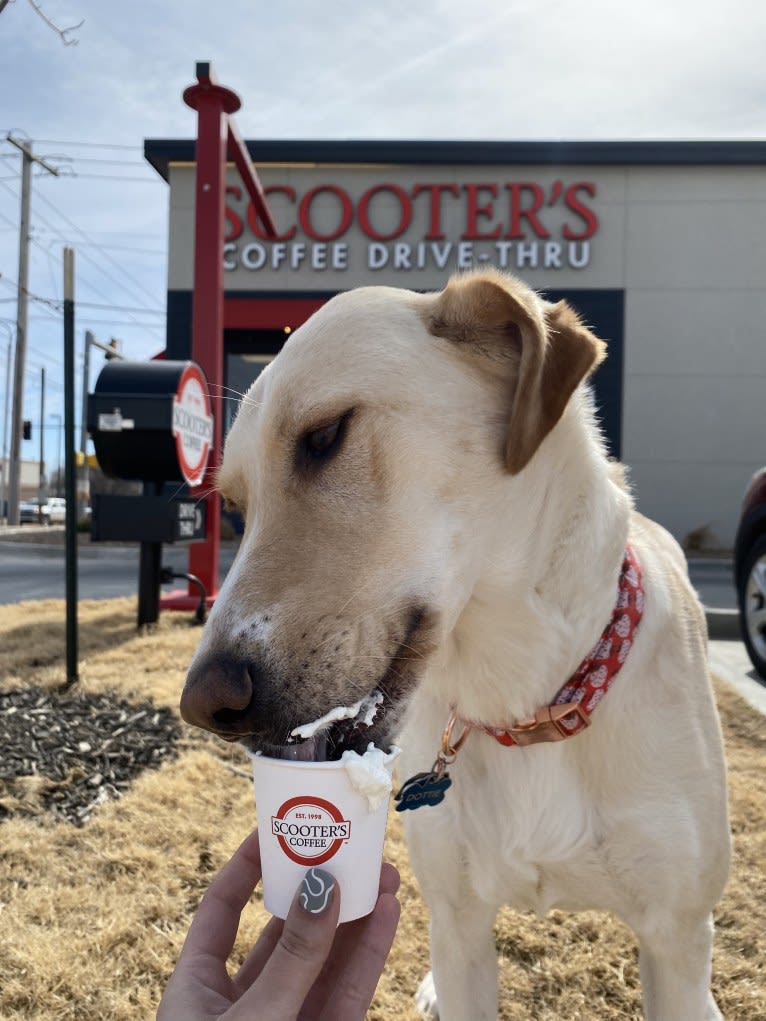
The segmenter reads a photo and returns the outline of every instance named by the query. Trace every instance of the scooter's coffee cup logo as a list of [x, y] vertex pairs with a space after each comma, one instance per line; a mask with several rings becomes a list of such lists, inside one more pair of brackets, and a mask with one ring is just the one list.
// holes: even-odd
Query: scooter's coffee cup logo
[[344, 819], [338, 808], [327, 800], [312, 796], [298, 796], [283, 803], [271, 820], [271, 829], [285, 854], [293, 861], [301, 865], [310, 866], [322, 864], [334, 856], [351, 836], [351, 822]]

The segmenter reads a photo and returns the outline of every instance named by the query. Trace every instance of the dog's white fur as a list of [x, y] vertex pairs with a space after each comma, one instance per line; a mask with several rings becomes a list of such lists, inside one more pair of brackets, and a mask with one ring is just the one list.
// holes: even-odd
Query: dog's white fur
[[[421, 1009], [446, 1021], [488, 1021], [498, 1014], [493, 923], [500, 905], [543, 913], [551, 909], [601, 909], [615, 913], [638, 935], [646, 1019], [650, 1021], [700, 1021], [721, 1018], [710, 991], [712, 912], [727, 878], [729, 851], [724, 758], [706, 660], [705, 623], [679, 548], [668, 532], [636, 513], [620, 467], [606, 458], [585, 378], [600, 356], [597, 343], [561, 305], [553, 309], [515, 279], [483, 273], [453, 281], [440, 296], [384, 288], [364, 288], [334, 298], [297, 332], [247, 395], [227, 442], [220, 489], [248, 520], [241, 550], [213, 610], [196, 662], [235, 647], [277, 665], [280, 678], [301, 670], [296, 723], [370, 689], [401, 638], [403, 606], [426, 603], [433, 622], [400, 738], [403, 777], [431, 767], [452, 704], [467, 718], [498, 725], [528, 718], [552, 699], [596, 641], [610, 617], [625, 544], [631, 540], [644, 572], [646, 609], [627, 661], [584, 733], [562, 743], [506, 748], [479, 732], [472, 732], [451, 769], [453, 784], [441, 806], [404, 813], [412, 864], [430, 911], [432, 974], [418, 993]], [[305, 434], [335, 420], [348, 408], [355, 408], [341, 452], [321, 470], [301, 477], [292, 452]], [[561, 334], [573, 343], [549, 380], [546, 375]], [[542, 362], [529, 370], [529, 344], [541, 344]], [[549, 408], [544, 424], [536, 419], [541, 404]]]

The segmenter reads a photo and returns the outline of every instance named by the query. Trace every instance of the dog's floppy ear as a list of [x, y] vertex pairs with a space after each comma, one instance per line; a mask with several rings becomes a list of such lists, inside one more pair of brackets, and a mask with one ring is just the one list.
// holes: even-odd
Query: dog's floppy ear
[[605, 357], [606, 345], [583, 326], [577, 314], [563, 301], [553, 305], [539, 301], [534, 294], [514, 279], [494, 271], [481, 271], [452, 279], [445, 290], [437, 297], [428, 322], [430, 332], [460, 344], [469, 345], [496, 360], [500, 358], [518, 362], [513, 403], [505, 453], [506, 466], [512, 475], [520, 472], [531, 459], [541, 442], [559, 420], [576, 387]]

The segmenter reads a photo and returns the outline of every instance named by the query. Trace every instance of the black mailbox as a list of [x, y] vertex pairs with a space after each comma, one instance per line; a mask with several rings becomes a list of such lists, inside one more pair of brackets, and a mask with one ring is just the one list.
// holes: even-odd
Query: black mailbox
[[202, 482], [213, 442], [214, 429], [206, 378], [195, 362], [158, 360], [147, 362], [111, 361], [101, 371], [94, 391], [88, 398], [87, 425], [101, 470], [113, 477], [144, 482], [143, 496], [102, 495], [94, 498], [91, 534], [94, 541], [122, 540], [140, 542], [138, 626], [158, 620], [160, 583], [175, 576], [184, 576], [201, 591], [196, 620], [204, 620], [207, 596], [201, 581], [192, 574], [180, 574], [161, 567], [162, 543], [201, 541], [206, 537], [206, 506], [185, 495], [179, 499], [177, 486], [172, 496], [164, 495], [163, 484], [181, 481], [194, 488]]
[[199, 484], [203, 478], [213, 440], [213, 425], [206, 379], [199, 366], [191, 361], [157, 361], [144, 362], [111, 361], [101, 371], [94, 391], [88, 398], [87, 427], [93, 441], [99, 465], [105, 474], [118, 478], [151, 482], [184, 481], [193, 486]]

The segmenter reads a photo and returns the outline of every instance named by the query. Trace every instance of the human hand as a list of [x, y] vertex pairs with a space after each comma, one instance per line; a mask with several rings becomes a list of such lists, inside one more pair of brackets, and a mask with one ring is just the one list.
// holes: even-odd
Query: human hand
[[241, 913], [262, 875], [257, 830], [248, 837], [211, 884], [190, 927], [182, 952], [158, 1008], [156, 1021], [363, 1021], [389, 953], [399, 920], [400, 906], [395, 896], [400, 878], [393, 865], [382, 865], [380, 891], [375, 910], [366, 917], [337, 927], [340, 901], [337, 883], [323, 892], [329, 896], [315, 897], [317, 875], [332, 882], [323, 870], [311, 869], [302, 883], [285, 920], [271, 918], [237, 974], [230, 976], [225, 965], [236, 938]]

